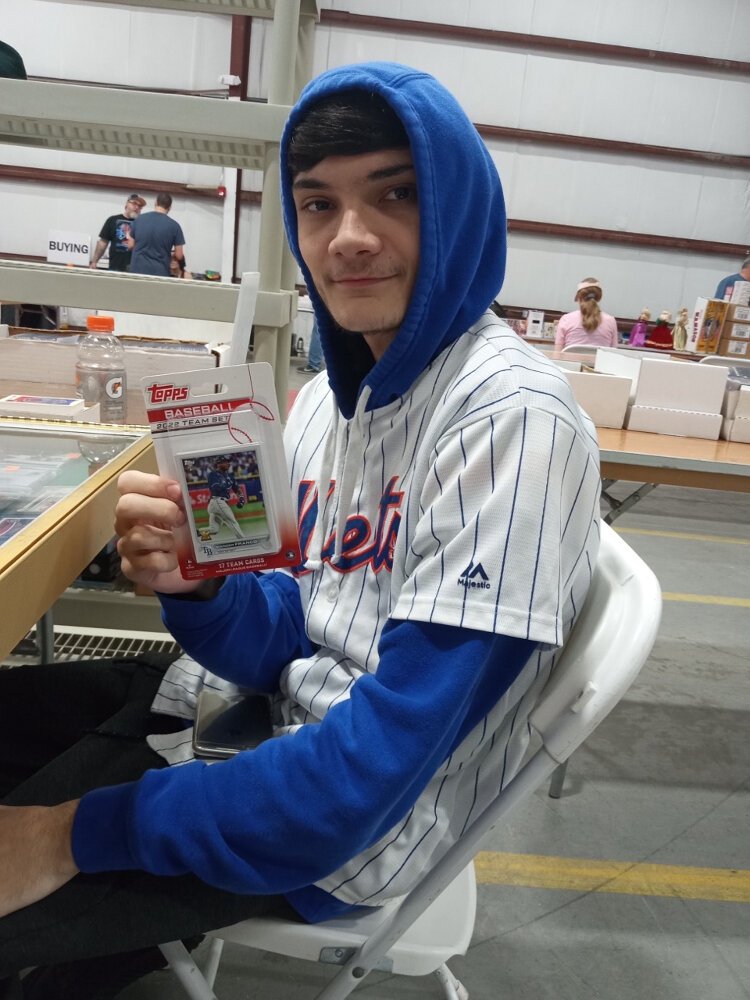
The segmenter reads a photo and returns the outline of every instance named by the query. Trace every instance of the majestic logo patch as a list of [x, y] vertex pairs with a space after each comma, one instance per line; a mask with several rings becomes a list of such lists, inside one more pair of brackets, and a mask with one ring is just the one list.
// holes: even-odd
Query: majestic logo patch
[[483, 589], [487, 590], [491, 589], [489, 578], [480, 562], [475, 565], [471, 561], [467, 567], [458, 578], [457, 585], [469, 589]]

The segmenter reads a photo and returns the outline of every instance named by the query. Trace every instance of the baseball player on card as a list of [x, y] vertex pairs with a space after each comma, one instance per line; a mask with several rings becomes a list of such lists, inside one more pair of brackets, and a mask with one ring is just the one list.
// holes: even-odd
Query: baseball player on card
[[212, 538], [218, 534], [222, 526], [228, 528], [236, 538], [241, 539], [245, 537], [230, 505], [231, 497], [234, 493], [236, 505], [241, 509], [244, 505], [244, 497], [231, 471], [231, 464], [228, 458], [219, 457], [215, 463], [215, 468], [210, 469], [207, 476], [207, 485], [211, 495], [207, 507], [209, 522], [209, 531]]
[[[116, 524], [124, 572], [158, 593], [167, 626], [186, 652], [164, 675], [138, 684], [143, 710], [141, 752], [65, 783], [71, 801], [34, 814], [24, 809], [4, 811], [0, 840], [13, 836], [13, 879], [0, 870], [0, 903], [5, 913], [34, 903], [40, 911], [26, 967], [89, 954], [87, 935], [64, 930], [79, 871], [112, 887], [87, 911], [100, 954], [176, 940], [259, 913], [295, 913], [300, 920], [321, 921], [406, 894], [517, 769], [527, 747], [527, 717], [584, 602], [597, 556], [600, 483], [596, 435], [559, 370], [488, 309], [502, 286], [506, 260], [506, 219], [501, 183], [491, 155], [459, 103], [434, 78], [416, 69], [389, 63], [366, 63], [327, 71], [305, 88], [285, 127], [281, 148], [283, 210], [287, 234], [314, 307], [327, 368], [302, 388], [286, 425], [285, 444], [303, 558], [297, 569], [188, 582], [180, 575], [170, 529], [185, 517], [178, 483], [136, 471], [122, 474]], [[193, 760], [190, 727], [196, 699], [203, 685], [251, 688], [274, 695], [274, 738], [212, 766]], [[147, 879], [151, 919], [146, 932], [133, 908]], [[13, 958], [0, 946], [0, 971], [13, 972]], [[36, 847], [41, 838], [54, 862], [40, 865]], [[114, 710], [104, 698], [101, 724]], [[65, 892], [43, 898], [72, 879]]]

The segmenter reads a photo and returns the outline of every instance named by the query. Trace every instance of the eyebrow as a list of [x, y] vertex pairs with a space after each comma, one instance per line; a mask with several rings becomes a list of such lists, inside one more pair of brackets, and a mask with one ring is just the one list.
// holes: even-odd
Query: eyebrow
[[[374, 182], [398, 176], [405, 173], [413, 173], [415, 169], [412, 162], [407, 162], [378, 169], [371, 172], [365, 178], [367, 182]], [[330, 189], [330, 184], [314, 177], [304, 177], [293, 180], [292, 189], [302, 189], [325, 190]]]

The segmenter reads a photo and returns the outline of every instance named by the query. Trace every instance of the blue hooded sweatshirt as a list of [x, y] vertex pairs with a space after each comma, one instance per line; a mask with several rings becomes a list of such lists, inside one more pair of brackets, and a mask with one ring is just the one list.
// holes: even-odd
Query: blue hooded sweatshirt
[[[378, 671], [358, 678], [349, 698], [332, 708], [321, 722], [210, 767], [200, 762], [149, 772], [138, 782], [90, 792], [80, 801], [73, 832], [73, 855], [83, 872], [139, 868], [161, 875], [193, 872], [208, 883], [240, 893], [284, 893], [308, 920], [326, 919], [351, 907], [313, 884], [370, 845], [402, 819], [443, 762], [502, 695], [527, 662], [535, 644], [528, 639], [420, 622], [393, 620], [385, 625], [378, 645]], [[505, 267], [506, 221], [500, 180], [481, 138], [454, 98], [431, 76], [399, 64], [369, 63], [329, 70], [305, 88], [284, 132], [281, 151], [283, 207], [288, 238], [304, 274], [317, 316], [330, 384], [343, 418], [350, 418], [363, 391], [368, 389], [367, 411], [374, 411], [406, 395], [425, 367], [481, 317], [501, 287]], [[291, 129], [324, 96], [354, 88], [379, 93], [405, 124], [416, 170], [420, 218], [420, 260], [413, 295], [396, 338], [361, 381], [352, 376], [340, 335], [318, 293], [299, 250], [291, 181], [284, 166]], [[183, 647], [202, 665], [228, 679], [261, 690], [274, 691], [285, 664], [311, 653], [297, 581], [285, 573], [228, 577], [215, 599], [202, 603], [161, 596], [166, 623]]]
[[416, 173], [420, 211], [420, 264], [411, 300], [396, 339], [362, 382], [353, 386], [346, 356], [340, 351], [341, 337], [317, 290], [298, 248], [296, 214], [288, 171], [282, 170], [282, 200], [288, 240], [304, 276], [314, 307], [326, 360], [329, 381], [344, 417], [351, 418], [358, 395], [367, 387], [372, 391], [366, 409], [377, 409], [404, 394], [429, 362], [480, 318], [499, 291], [504, 277], [506, 250], [506, 218], [502, 190], [496, 169], [483, 141], [457, 101], [429, 74], [398, 64], [373, 62], [335, 69], [321, 75], [305, 88], [287, 123], [282, 140], [282, 164], [292, 131], [313, 104], [340, 91], [356, 89], [378, 94], [391, 106], [406, 127]]

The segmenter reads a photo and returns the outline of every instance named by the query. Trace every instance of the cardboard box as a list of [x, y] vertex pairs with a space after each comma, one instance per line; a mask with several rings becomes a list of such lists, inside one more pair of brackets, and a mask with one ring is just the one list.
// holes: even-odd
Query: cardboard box
[[737, 383], [730, 380], [723, 407], [723, 419], [721, 431], [721, 437], [728, 440], [750, 443], [750, 386]]
[[72, 419], [78, 419], [85, 409], [85, 403], [83, 399], [75, 396], [65, 397], [58, 397], [47, 395], [19, 394], [13, 393], [0, 398], [0, 414], [7, 415], [42, 416], [57, 418]]
[[730, 377], [727, 386], [722, 407], [722, 415], [727, 418], [734, 418], [738, 416], [750, 420], [750, 386], [745, 380], [741, 382]]
[[634, 402], [639, 379], [642, 359], [645, 355], [635, 351], [599, 348], [596, 352], [594, 363], [595, 372], [617, 376], [628, 379], [630, 383], [629, 402]]
[[666, 361], [650, 358], [642, 360], [637, 390], [633, 401], [635, 405], [710, 414], [720, 414], [728, 377], [728, 368], [718, 365], [698, 364], [691, 362]]
[[730, 303], [725, 322], [735, 323], [734, 322], [750, 323], [750, 306], [746, 305], [741, 305]]
[[750, 282], [744, 281], [735, 281], [730, 299], [731, 303], [735, 303], [746, 306], [750, 303]]
[[730, 307], [727, 301], [700, 297], [696, 300], [688, 330], [688, 339], [685, 350], [695, 352], [709, 354], [717, 353], [719, 338]]
[[639, 430], [677, 436], [684, 436], [704, 438], [712, 440], [718, 439], [723, 419], [720, 413], [713, 414], [684, 410], [673, 410], [665, 408], [634, 405], [629, 408], [625, 426], [630, 430]]
[[112, 316], [115, 321], [115, 331], [120, 338], [128, 337], [151, 340], [165, 340], [194, 343], [231, 343], [234, 323], [221, 321], [179, 317], [162, 316], [149, 314], [99, 310], [98, 315]]
[[628, 429], [682, 436], [693, 436], [715, 440], [719, 437], [722, 421], [721, 412], [729, 369], [724, 367], [648, 358], [642, 359], [637, 388], [625, 422]]
[[602, 374], [595, 372], [582, 372], [566, 371], [565, 373], [570, 383], [577, 402], [598, 427], [622, 428], [626, 414], [632, 385], [631, 379], [621, 376]]
[[723, 356], [739, 358], [750, 357], [750, 339], [741, 338], [739, 339], [721, 339], [716, 353]]
[[529, 310], [527, 314], [527, 329], [526, 336], [536, 338], [543, 338], [544, 330], [544, 311]]
[[[52, 332], [14, 334], [0, 340], [0, 369], [4, 379], [74, 385], [78, 335]], [[137, 386], [141, 377], [203, 368], [216, 368], [228, 351], [228, 346], [175, 341], [150, 341], [120, 337], [125, 349], [126, 374], [130, 386]]]
[[53, 397], [46, 395], [22, 394], [10, 394], [0, 398], [0, 414], [30, 418], [48, 418], [70, 420], [81, 422], [99, 422], [100, 412], [99, 402], [87, 407], [83, 399], [78, 397]]
[[721, 340], [730, 339], [750, 339], [750, 322], [730, 322], [726, 321], [722, 329]]

